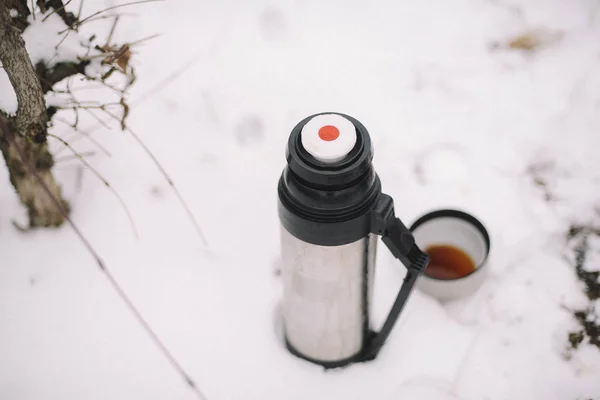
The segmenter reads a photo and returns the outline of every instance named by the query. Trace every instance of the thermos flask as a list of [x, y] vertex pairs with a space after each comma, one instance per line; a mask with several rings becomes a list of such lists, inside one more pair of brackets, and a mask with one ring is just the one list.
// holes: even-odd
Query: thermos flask
[[[279, 180], [278, 189], [283, 288], [282, 315], [286, 346], [292, 354], [327, 368], [342, 367], [352, 363], [373, 360], [383, 346], [400, 314], [418, 278], [424, 271], [429, 261], [428, 257], [415, 243], [413, 235], [395, 214], [392, 197], [382, 193], [380, 181], [372, 165], [373, 149], [367, 129], [356, 119], [342, 113], [321, 113], [307, 117], [295, 126], [290, 135], [286, 150], [287, 163]], [[407, 274], [388, 315], [379, 331], [374, 330], [370, 319], [378, 235], [392, 253], [407, 269]]]

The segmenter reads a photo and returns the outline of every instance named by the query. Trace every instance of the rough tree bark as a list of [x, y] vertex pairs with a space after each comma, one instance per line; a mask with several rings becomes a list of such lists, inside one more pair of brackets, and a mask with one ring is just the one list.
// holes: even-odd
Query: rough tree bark
[[[15, 188], [21, 200], [28, 210], [30, 227], [41, 226], [47, 227], [54, 226], [60, 226], [64, 221], [64, 217], [48, 196], [38, 179], [43, 180], [56, 198], [60, 199], [65, 210], [69, 209], [68, 203], [62, 199], [60, 188], [50, 172], [53, 165], [53, 159], [48, 149], [47, 143], [38, 144], [20, 135], [15, 135], [4, 117], [0, 114], [0, 125], [4, 125], [0, 132], [0, 149], [4, 156], [9, 172], [11, 182]], [[32, 164], [37, 172], [37, 177], [26, 168], [26, 163]], [[21, 151], [25, 156], [25, 161], [21, 156]]]
[[[18, 107], [16, 116], [8, 118], [1, 117], [8, 131], [0, 130], [0, 149], [4, 156], [10, 175], [10, 179], [21, 201], [28, 208], [30, 228], [40, 226], [46, 227], [59, 226], [64, 222], [64, 217], [47, 195], [39, 181], [40, 177], [56, 198], [69, 210], [68, 204], [63, 198], [60, 187], [52, 175], [53, 158], [49, 151], [46, 140], [48, 119], [43, 89], [35, 69], [27, 52], [20, 30], [13, 22], [9, 12], [9, 3], [15, 3], [15, 0], [0, 0], [0, 60], [17, 95]], [[37, 176], [31, 173], [25, 163], [30, 163], [36, 170]], [[23, 160], [18, 149], [22, 150], [25, 156]]]

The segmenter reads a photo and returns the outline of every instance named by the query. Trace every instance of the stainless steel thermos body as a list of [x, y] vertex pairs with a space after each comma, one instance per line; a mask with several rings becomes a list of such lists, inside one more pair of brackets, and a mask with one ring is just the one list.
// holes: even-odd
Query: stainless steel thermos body
[[311, 359], [328, 362], [348, 359], [360, 353], [365, 342], [369, 327], [369, 317], [377, 241], [376, 235], [370, 235], [353, 242], [337, 246], [322, 246], [310, 244], [297, 238], [282, 228], [281, 237], [283, 264], [284, 297], [283, 302], [284, 321], [287, 339], [296, 351]]
[[[278, 188], [283, 287], [283, 324], [287, 348], [295, 355], [326, 367], [339, 367], [350, 363], [375, 359], [403, 308], [416, 282], [428, 263], [428, 257], [417, 246], [411, 233], [395, 215], [392, 199], [381, 192], [381, 183], [372, 166], [373, 151], [368, 131], [359, 121], [347, 115], [338, 113], [323, 113], [310, 116], [297, 124], [290, 134], [286, 151], [287, 164], [279, 181]], [[389, 250], [407, 267], [407, 275], [388, 316], [380, 330], [375, 333], [369, 317], [373, 294], [373, 280], [379, 236]]]

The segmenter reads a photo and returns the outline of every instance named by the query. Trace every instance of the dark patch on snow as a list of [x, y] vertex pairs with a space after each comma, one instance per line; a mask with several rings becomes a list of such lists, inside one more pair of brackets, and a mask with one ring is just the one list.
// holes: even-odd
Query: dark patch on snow
[[568, 339], [570, 344], [573, 349], [577, 349], [584, 339], [584, 335], [581, 331], [579, 332], [573, 332], [569, 333]]
[[150, 194], [154, 197], [160, 198], [164, 197], [164, 192], [162, 188], [158, 185], [155, 185], [150, 188]]
[[280, 9], [270, 6], [263, 10], [259, 17], [259, 23], [261, 34], [264, 39], [271, 40], [279, 39], [285, 36], [286, 26], [285, 15]]
[[583, 328], [583, 330], [576, 333], [583, 336], [584, 334], [588, 339], [590, 344], [600, 348], [600, 325], [595, 321], [595, 317], [592, 310], [588, 309], [583, 311], [578, 311], [573, 314]]
[[279, 258], [278, 258], [273, 261], [272, 269], [273, 267], [273, 275], [278, 278], [279, 277], [282, 275], [282, 260]]
[[596, 311], [593, 305], [600, 297], [600, 271], [591, 271], [586, 264], [588, 253], [591, 249], [589, 243], [589, 238], [595, 236], [600, 237], [600, 227], [588, 225], [572, 225], [569, 229], [566, 235], [574, 255], [573, 264], [577, 277], [582, 284], [584, 292], [590, 301], [590, 304], [584, 308], [572, 310], [574, 318], [578, 322], [580, 329], [569, 333], [568, 340], [572, 349], [577, 349], [584, 343], [588, 343], [600, 349], [600, 316], [596, 315]]
[[572, 239], [578, 235], [582, 233], [585, 228], [584, 226], [571, 225], [567, 233], [567, 240], [571, 240]]
[[545, 201], [550, 202], [556, 200], [555, 196], [552, 192], [550, 186], [548, 182], [553, 173], [556, 164], [552, 161], [546, 161], [531, 164], [527, 169], [527, 174], [531, 176], [532, 183], [542, 191]]
[[243, 146], [248, 146], [258, 144], [263, 141], [265, 134], [265, 128], [263, 120], [258, 116], [252, 114], [241, 119], [238, 123], [235, 129], [235, 135], [239, 144]]
[[586, 269], [586, 260], [589, 249], [589, 237], [593, 235], [596, 236], [600, 236], [600, 228], [590, 227], [576, 227], [572, 226], [569, 231], [573, 236], [573, 238], [576, 242], [573, 250], [575, 254], [575, 267], [578, 279], [585, 285], [585, 292], [590, 301], [600, 299], [600, 283], [599, 279], [600, 275], [600, 271], [590, 271]]

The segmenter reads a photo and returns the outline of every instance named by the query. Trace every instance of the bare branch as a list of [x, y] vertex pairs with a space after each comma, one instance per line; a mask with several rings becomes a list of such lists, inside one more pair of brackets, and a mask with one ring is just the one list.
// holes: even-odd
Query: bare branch
[[81, 109], [88, 113], [90, 115], [106, 128], [109, 130], [112, 130], [112, 128], [104, 121], [90, 110], [91, 109], [85, 108], [75, 108], [75, 110]]
[[55, 47], [55, 49], [59, 49], [58, 48], [66, 39], [69, 35], [71, 31], [72, 30], [67, 30], [59, 32], [59, 34], [65, 33], [65, 35], [63, 37]]
[[137, 239], [139, 238], [139, 234], [132, 216], [126, 204], [120, 195], [109, 183], [104, 177], [83, 158], [70, 144], [61, 138], [57, 136], [52, 134], [48, 134], [48, 136], [52, 137], [59, 141], [73, 153], [99, 180], [103, 182], [106, 187], [112, 192], [121, 204], [127, 216], [130, 221], [135, 238]]
[[[176, 186], [162, 165], [156, 158], [154, 155], [141, 139], [129, 126], [125, 126], [125, 130], [131, 134], [131, 135], [153, 161], [173, 190], [193, 225], [198, 235], [205, 246], [208, 246], [208, 243], [199, 224]], [[103, 111], [112, 118], [121, 123], [121, 118], [104, 109]]]
[[78, 12], [76, 16], [76, 17], [78, 21], [81, 17], [82, 12], [84, 3], [84, 0], [81, 0], [80, 3]]
[[115, 31], [117, 24], [119, 20], [119, 16], [118, 15], [116, 16], [110, 31], [107, 38], [106, 42], [105, 47], [109, 45], [112, 39], [112, 37]]
[[[89, 19], [85, 22], [87, 23], [91, 23], [90, 22], [108, 19], [114, 18], [114, 15], [101, 15]], [[119, 13], [120, 18], [121, 17], [126, 17], [124, 16], [131, 17], [139, 17], [139, 14], [133, 13]], [[73, 28], [77, 31], [79, 27], [78, 27]]]
[[[89, 16], [81, 20], [77, 21], [74, 25], [76, 27], [80, 26], [87, 21], [88, 21], [92, 18], [97, 16], [108, 11], [115, 9], [129, 6], [133, 5], [137, 5], [147, 3], [165, 1], [163, 0], [139, 0], [141, 1], [136, 1], [128, 3], [120, 4], [115, 6], [109, 7], [105, 9], [92, 14]], [[62, 33], [66, 31], [67, 30], [64, 30], [59, 33]]]
[[[61, 0], [56, 0], [49, 2], [55, 4], [53, 5], [57, 5], [57, 8], [54, 8], [53, 11], [42, 19], [42, 22], [44, 22], [52, 15], [56, 13], [57, 13], [62, 17], [63, 14], [66, 15], [65, 11], [65, 7], [70, 3], [73, 1], [69, 0], [64, 4], [63, 5]], [[64, 21], [64, 16], [63, 19]]]
[[153, 341], [162, 354], [166, 357], [173, 367], [183, 379], [199, 400], [206, 400], [206, 398], [189, 375], [183, 368], [153, 330], [145, 319], [138, 310], [102, 260], [99, 255], [74, 222], [69, 217], [67, 211], [33, 166], [28, 162], [24, 151], [20, 146], [12, 133], [9, 129], [3, 117], [0, 116], [0, 136], [2, 136], [15, 147], [21, 159], [31, 174], [35, 176], [40, 184], [55, 206], [62, 214], [93, 258], [99, 268], [104, 274], [112, 287], [134, 316], [138, 322]]
[[27, 20], [29, 15], [31, 14], [26, 0], [4, 0], [6, 4], [6, 8], [10, 10], [16, 10], [18, 15], [13, 15], [11, 14], [13, 25], [19, 29], [19, 31], [23, 32], [29, 24]]
[[162, 34], [155, 34], [139, 39], [133, 42], [129, 43], [129, 46], [132, 47], [138, 44], [140, 44], [146, 41], [162, 36]]
[[24, 16], [26, 17], [30, 15], [29, 7], [27, 1], [25, 0], [4, 0], [6, 4], [6, 8], [11, 9], [17, 10], [20, 16]]
[[37, 0], [36, 2], [38, 6], [40, 9], [41, 13], [45, 13], [47, 11], [46, 7], [45, 0]]
[[75, 132], [80, 134], [86, 138], [97, 147], [108, 157], [112, 157], [112, 155], [106, 148], [90, 135], [85, 131], [79, 128], [78, 128], [77, 124], [72, 124], [68, 121], [60, 117], [54, 116], [52, 119], [60, 122], [70, 127]]
[[41, 82], [43, 93], [51, 91], [54, 85], [71, 76], [79, 74], [85, 74], [85, 67], [90, 63], [87, 61], [83, 61], [79, 63], [59, 63], [49, 70], [45, 64], [40, 62], [36, 66], [36, 72], [38, 77]]
[[0, 59], [12, 85], [15, 91], [18, 103], [18, 108], [14, 123], [18, 133], [29, 138], [38, 143], [45, 142], [47, 117], [45, 102], [41, 85], [19, 32], [13, 25], [8, 10], [2, 1], [0, 8]]
[[[67, 12], [65, 8], [72, 0], [67, 0], [67, 2], [63, 4], [63, 0], [37, 0], [37, 4], [42, 14], [46, 14], [48, 10], [53, 8], [53, 11], [47, 15], [44, 16], [42, 22], [45, 22], [50, 16], [54, 14], [58, 14], [65, 24], [70, 27], [78, 20], [73, 13]], [[32, 13], [34, 10], [32, 7]]]
[[115, 86], [110, 84], [103, 79], [101, 78], [91, 77], [86, 75], [86, 80], [89, 81], [96, 82], [107, 88], [111, 89], [111, 90], [120, 95], [122, 95], [126, 91], [123, 89], [121, 89]]
[[187, 61], [169, 74], [163, 79], [158, 82], [151, 88], [140, 95], [137, 100], [133, 103], [132, 107], [137, 106], [151, 98], [157, 93], [163, 90], [173, 82], [180, 78], [180, 77], [197, 63], [201, 60], [203, 53], [200, 51], [196, 51], [194, 55]]
[[88, 158], [86, 157], [91, 157], [96, 155], [96, 152], [92, 151], [87, 151], [89, 152], [80, 152], [76, 155], [68, 155], [61, 157], [55, 157], [55, 164], [58, 164], [67, 161], [78, 159], [81, 157]]
[[[89, 85], [80, 85], [76, 87], [71, 89], [70, 91], [58, 89], [53, 89], [52, 92], [59, 94], [68, 94], [72, 93], [85, 92], [97, 90], [104, 90], [105, 86], [102, 82], [91, 79], [86, 79], [91, 82]], [[116, 91], [121, 95], [122, 91], [117, 89]], [[97, 85], [94, 83], [98, 83]]]
[[87, 104], [75, 103], [73, 104], [69, 104], [61, 106], [56, 106], [57, 109], [67, 110], [76, 109], [104, 109], [110, 106], [113, 106], [120, 105], [120, 103], [116, 103], [94, 104]]
[[121, 129], [124, 130], [126, 129], [126, 122], [125, 122], [129, 114], [130, 109], [128, 105], [125, 101], [125, 99], [126, 98], [122, 97], [120, 103], [122, 105], [123, 109], [123, 116], [120, 123], [121, 125]]

